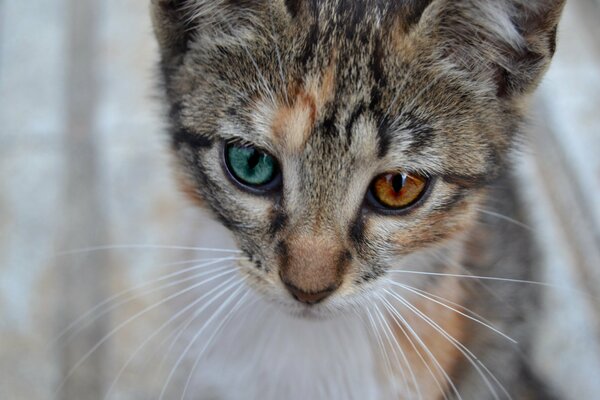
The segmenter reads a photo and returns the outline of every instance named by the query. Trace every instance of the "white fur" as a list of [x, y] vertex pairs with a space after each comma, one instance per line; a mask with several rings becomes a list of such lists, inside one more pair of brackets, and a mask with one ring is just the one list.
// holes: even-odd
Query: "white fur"
[[[375, 301], [364, 296], [360, 305], [348, 305], [346, 311], [327, 319], [303, 318], [291, 316], [291, 307], [283, 307], [284, 293], [270, 295], [269, 301], [248, 288], [246, 279], [242, 279], [241, 289], [236, 296], [229, 298], [230, 291], [214, 301], [213, 308], [203, 313], [180, 340], [181, 346], [189, 347], [187, 360], [178, 367], [177, 376], [185, 381], [191, 374], [187, 397], [199, 400], [353, 400], [410, 400], [418, 398], [409, 388], [404, 387], [402, 377], [389, 375], [376, 337], [366, 317], [366, 310]], [[397, 261], [396, 269], [415, 270], [426, 270], [425, 265], [431, 266], [431, 259], [427, 252], [416, 252]], [[183, 389], [180, 379], [165, 393], [172, 393], [178, 399]], [[411, 275], [401, 277], [401, 282], [417, 286], [419, 279]], [[243, 298], [243, 303], [235, 312], [229, 313], [238, 300]], [[221, 279], [202, 289], [207, 292], [222, 282]], [[220, 314], [214, 313], [226, 301], [230, 305]], [[368, 290], [380, 293], [381, 282]], [[175, 359], [179, 357], [182, 349], [171, 354]], [[222, 330], [215, 331], [223, 320]], [[211, 323], [206, 322], [216, 315]], [[196, 358], [200, 359], [195, 368]], [[449, 248], [458, 245], [454, 242]]]
[[193, 398], [200, 400], [216, 399], [221, 400], [277, 400], [281, 399], [292, 400], [320, 399], [327, 400], [358, 400], [398, 398], [399, 393], [393, 396], [377, 374], [376, 348], [362, 321], [357, 317], [341, 317], [331, 320], [312, 320], [292, 317], [268, 304], [263, 300], [259, 300], [251, 308], [242, 311], [219, 337], [211, 351], [198, 366], [194, 379], [195, 385]]

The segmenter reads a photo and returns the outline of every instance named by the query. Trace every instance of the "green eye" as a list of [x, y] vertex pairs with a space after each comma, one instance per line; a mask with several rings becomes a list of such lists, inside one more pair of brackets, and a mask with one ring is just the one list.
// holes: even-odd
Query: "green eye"
[[237, 182], [247, 187], [264, 191], [273, 189], [280, 182], [280, 176], [278, 164], [275, 158], [267, 153], [254, 147], [234, 144], [227, 144], [225, 148], [225, 161], [230, 174]]

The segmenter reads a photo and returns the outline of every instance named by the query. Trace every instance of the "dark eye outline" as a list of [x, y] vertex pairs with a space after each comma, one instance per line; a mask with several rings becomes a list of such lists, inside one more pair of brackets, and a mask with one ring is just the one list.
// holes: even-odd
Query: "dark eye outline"
[[[221, 152], [221, 160], [223, 169], [229, 179], [237, 188], [255, 195], [266, 195], [271, 194], [277, 191], [281, 188], [283, 182], [283, 178], [279, 162], [272, 154], [253, 145], [240, 144], [233, 142], [223, 142]], [[268, 183], [261, 185], [255, 185], [245, 182], [234, 173], [229, 161], [227, 153], [228, 149], [232, 146], [251, 148], [273, 158], [275, 162], [275, 169], [273, 177]]]
[[[426, 175], [402, 171], [404, 172], [386, 172], [375, 176], [369, 185], [365, 199], [366, 206], [373, 211], [383, 215], [398, 216], [408, 214], [424, 204], [432, 191], [435, 182], [435, 178]], [[415, 200], [409, 204], [405, 206], [397, 208], [390, 207], [384, 204], [378, 199], [374, 193], [374, 186], [377, 179], [381, 176], [388, 174], [418, 175], [426, 179], [425, 186], [423, 190]]]

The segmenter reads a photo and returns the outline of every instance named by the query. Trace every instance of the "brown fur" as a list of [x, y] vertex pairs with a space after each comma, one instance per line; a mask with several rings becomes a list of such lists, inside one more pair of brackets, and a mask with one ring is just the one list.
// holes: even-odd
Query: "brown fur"
[[347, 265], [347, 260], [343, 260], [343, 253], [338, 244], [327, 235], [309, 235], [300, 235], [289, 238], [287, 246], [287, 259], [281, 263], [280, 272], [283, 281], [307, 293], [315, 293], [338, 287], [342, 281]]

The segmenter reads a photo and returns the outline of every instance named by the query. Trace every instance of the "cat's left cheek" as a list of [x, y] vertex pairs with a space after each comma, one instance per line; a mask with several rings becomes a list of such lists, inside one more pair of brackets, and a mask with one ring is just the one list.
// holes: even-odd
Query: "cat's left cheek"
[[[400, 249], [411, 251], [417, 250], [450, 240], [458, 237], [469, 229], [477, 222], [478, 210], [480, 195], [470, 192], [468, 196], [462, 197], [458, 200], [441, 200], [440, 195], [427, 211], [411, 224], [398, 231], [393, 235], [392, 240], [396, 247]], [[444, 197], [448, 199], [453, 199], [456, 192], [450, 192]]]

